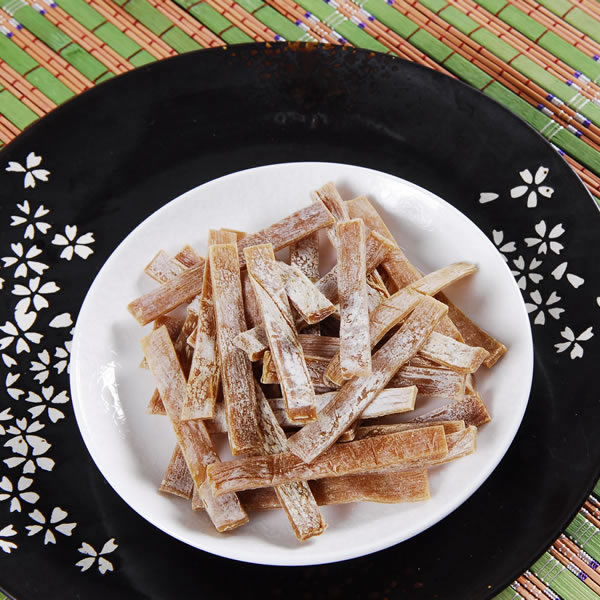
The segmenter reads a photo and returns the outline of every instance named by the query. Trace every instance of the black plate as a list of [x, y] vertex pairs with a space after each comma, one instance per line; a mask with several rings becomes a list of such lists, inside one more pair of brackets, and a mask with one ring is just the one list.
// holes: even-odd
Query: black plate
[[[467, 86], [419, 66], [373, 53], [336, 47], [253, 45], [194, 53], [149, 66], [104, 84], [62, 107], [21, 135], [0, 156], [2, 258], [36, 246], [42, 253], [28, 261], [47, 264], [41, 283], [55, 281], [60, 292], [44, 292], [49, 308], [19, 305], [19, 322], [26, 331], [44, 333], [41, 341], [32, 335], [18, 354], [16, 337], [1, 353], [15, 360], [0, 363], [1, 377], [17, 400], [3, 392], [0, 410], [8, 409], [15, 418], [1, 421], [0, 459], [18, 458], [15, 448], [27, 453], [25, 463], [0, 462], [0, 473], [16, 490], [24, 465], [36, 466], [29, 489], [22, 491], [21, 512], [9, 512], [10, 499], [0, 500], [0, 548], [16, 543], [10, 555], [0, 551], [0, 584], [19, 599], [122, 598], [366, 598], [469, 599], [490, 598], [524, 570], [554, 539], [580, 505], [598, 475], [600, 447], [596, 442], [600, 409], [594, 384], [597, 371], [599, 306], [598, 211], [587, 191], [552, 147], [513, 114]], [[94, 466], [79, 435], [70, 404], [52, 403], [42, 395], [42, 387], [53, 386], [53, 399], [69, 386], [61, 349], [71, 334], [67, 316], [49, 326], [56, 315], [69, 313], [73, 322], [91, 281], [118, 243], [142, 220], [180, 193], [216, 177], [258, 165], [302, 160], [343, 162], [381, 170], [417, 183], [451, 202], [492, 237], [510, 261], [524, 257], [527, 301], [538, 305], [531, 318], [546, 321], [533, 326], [536, 352], [533, 392], [523, 425], [502, 464], [474, 496], [445, 520], [410, 541], [364, 558], [325, 566], [294, 568], [254, 566], [212, 556], [177, 542], [144, 521], [115, 494]], [[27, 284], [36, 274], [15, 278], [17, 265], [4, 265], [0, 323], [16, 320], [14, 286]], [[3, 170], [11, 160], [25, 166], [30, 151], [43, 160], [32, 168], [51, 171], [46, 183], [42, 172], [32, 173], [36, 186], [24, 188], [25, 172]], [[19, 443], [16, 418], [45, 426]], [[53, 225], [46, 233], [37, 228], [33, 240], [24, 238], [28, 225], [12, 215]], [[549, 169], [544, 181], [526, 183], [541, 167]], [[31, 515], [36, 509], [47, 521], [40, 531]], [[56, 543], [43, 543], [50, 523]], [[34, 214], [41, 203], [50, 211], [47, 215]], [[85, 572], [74, 564], [87, 557]], [[572, 342], [559, 354], [556, 344]], [[14, 330], [3, 324], [4, 339]]]

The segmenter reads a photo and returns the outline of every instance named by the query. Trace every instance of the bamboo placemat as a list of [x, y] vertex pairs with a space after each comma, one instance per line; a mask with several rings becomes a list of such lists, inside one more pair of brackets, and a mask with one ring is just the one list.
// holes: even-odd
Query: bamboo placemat
[[[399, 56], [464, 80], [512, 110], [548, 139], [582, 179], [596, 199], [600, 199], [600, 1], [594, 0], [138, 0], [0, 0], [0, 148], [11, 141], [19, 132], [69, 98], [109, 78], [148, 63], [193, 50], [249, 42], [310, 41], [352, 45]], [[573, 600], [598, 600], [600, 593], [600, 482], [573, 522], [540, 559], [499, 596], [499, 600], [530, 600], [538, 598]]]

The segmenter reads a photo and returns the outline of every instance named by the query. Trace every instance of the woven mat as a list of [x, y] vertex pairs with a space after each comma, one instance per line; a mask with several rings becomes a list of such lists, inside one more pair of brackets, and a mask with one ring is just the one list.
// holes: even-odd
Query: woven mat
[[[596, 199], [600, 199], [600, 4], [599, 0], [373, 0], [57, 0], [0, 0], [0, 147], [10, 142], [19, 132], [63, 102], [102, 81], [148, 63], [191, 50], [248, 42], [309, 41], [353, 45], [399, 56], [464, 80], [518, 114], [550, 141], [583, 180]], [[496, 598], [503, 600], [533, 599], [598, 600], [600, 591], [600, 482], [571, 524], [537, 562]]]

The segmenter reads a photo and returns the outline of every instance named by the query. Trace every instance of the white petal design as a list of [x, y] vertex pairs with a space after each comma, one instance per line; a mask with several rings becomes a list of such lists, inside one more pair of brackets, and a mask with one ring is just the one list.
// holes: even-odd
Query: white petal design
[[[521, 290], [525, 290], [526, 288], [526, 278], [522, 275], [517, 281], [518, 286]], [[536, 307], [535, 305], [527, 305], [533, 307], [533, 311]], [[530, 311], [528, 310], [528, 312], [532, 312]]]
[[12, 524], [7, 526], [6, 526], [0, 530], [0, 537], [11, 537], [17, 535], [17, 531], [14, 528]]
[[20, 216], [14, 216], [14, 215], [10, 217], [12, 220], [10, 224], [12, 226], [17, 226], [27, 222], [27, 218]]
[[56, 538], [53, 533], [50, 529], [48, 529], [45, 534], [44, 541], [44, 545], [45, 545], [49, 544], [47, 543], [56, 544]]
[[0, 539], [0, 549], [1, 549], [6, 553], [10, 554], [12, 550], [13, 549], [18, 548], [16, 544], [12, 542], [8, 542]]
[[539, 325], [544, 325], [545, 323], [545, 315], [543, 311], [540, 311], [537, 315], [534, 320], [534, 324]]
[[53, 245], [57, 245], [64, 246], [69, 245], [69, 242], [66, 237], [61, 234], [55, 234], [54, 239], [53, 237], [52, 243]]
[[23, 491], [28, 489], [32, 485], [33, 481], [33, 479], [25, 477], [20, 477], [18, 482], [17, 484], [17, 488], [19, 491]]
[[24, 187], [27, 188], [33, 188], [37, 185], [36, 184], [35, 178], [31, 172], [27, 172], [25, 175], [24, 182]]
[[27, 169], [32, 169], [40, 165], [41, 163], [41, 156], [37, 156], [34, 152], [30, 152], [27, 156], [26, 159], [26, 163]]
[[565, 230], [561, 222], [551, 229], [549, 236], [550, 239], [555, 239], [559, 237], [565, 233]]
[[100, 555], [104, 555], [113, 552], [118, 546], [119, 545], [115, 543], [115, 540], [116, 539], [112, 538], [106, 542], [102, 548], [100, 552]]
[[79, 244], [87, 244], [94, 243], [95, 241], [93, 233], [89, 232], [77, 239], [76, 243]]
[[34, 473], [36, 470], [36, 466], [33, 460], [27, 460], [23, 468], [23, 473]]
[[46, 264], [35, 261], [29, 261], [28, 264], [31, 269], [37, 273], [41, 275], [46, 270], [49, 268]]
[[525, 266], [525, 262], [522, 256], [519, 256], [517, 259], [513, 260], [513, 264], [520, 270], [523, 270]]
[[552, 240], [549, 244], [550, 248], [554, 253], [559, 254], [564, 248], [564, 246], [558, 242]]
[[542, 298], [540, 293], [537, 289], [530, 294], [531, 299], [538, 305], [542, 305]]
[[40, 405], [28, 409], [29, 414], [30, 412], [31, 418], [37, 418], [42, 415], [45, 409], [45, 405]]
[[533, 283], [537, 285], [542, 279], [543, 281], [543, 275], [535, 273], [531, 273], [530, 272], [529, 277]]
[[31, 327], [35, 321], [37, 316], [35, 312], [26, 312], [28, 313], [19, 312], [15, 313], [15, 320], [20, 329], [24, 332], [28, 331]]
[[15, 498], [12, 498], [10, 503], [9, 512], [21, 512], [21, 505], [18, 497], [13, 497]]
[[537, 205], [537, 195], [536, 193], [533, 189], [529, 194], [527, 198], [527, 207], [530, 208], [535, 208]]
[[10, 440], [4, 444], [4, 447], [10, 447], [13, 451], [13, 453], [21, 455], [26, 456], [28, 451], [28, 447], [25, 441], [21, 435]]
[[3, 476], [1, 481], [0, 479], [0, 489], [10, 493], [13, 491], [13, 486], [11, 481], [5, 476]]
[[66, 391], [64, 390], [61, 392], [52, 399], [52, 403], [57, 404], [61, 404], [69, 402], [69, 397]]
[[68, 515], [69, 514], [59, 507], [55, 507], [52, 512], [51, 515], [50, 519], [50, 523], [53, 524], [57, 523], [65, 519]]
[[43, 284], [39, 290], [39, 293], [44, 294], [55, 293], [61, 290], [60, 289], [60, 288], [55, 282], [51, 281], [53, 282], [48, 282]]
[[23, 263], [19, 265], [16, 269], [14, 274], [15, 278], [26, 277], [27, 275], [27, 265]]
[[77, 523], [63, 523], [63, 524], [56, 525], [55, 530], [62, 534], [67, 536], [71, 536], [72, 534], [73, 529], [77, 526]]
[[20, 498], [26, 502], [30, 504], [34, 504], [39, 500], [39, 496], [37, 493], [33, 492], [25, 492], [20, 495]]
[[32, 448], [33, 454], [35, 456], [41, 455], [47, 452], [51, 448], [51, 444], [47, 442], [47, 440], [38, 436], [29, 436], [29, 435], [25, 437], [27, 441]]
[[46, 520], [43, 514], [37, 509], [36, 509], [31, 513], [28, 515], [36, 522], [42, 525], [46, 523]]
[[68, 327], [72, 325], [73, 323], [72, 319], [69, 313], [62, 313], [54, 318], [50, 323], [49, 326], [55, 328], [59, 328]]
[[577, 343], [575, 343], [572, 350], [571, 349], [570, 358], [573, 359], [579, 358], [583, 357], [584, 352], [582, 347]]
[[38, 311], [49, 307], [49, 304], [47, 300], [42, 296], [38, 294], [37, 293], [34, 297], [33, 301], [34, 307]]
[[95, 557], [97, 556], [97, 553], [93, 547], [89, 544], [85, 542], [83, 542], [81, 547], [77, 550], [81, 553]]
[[63, 249], [63, 250], [60, 255], [60, 258], [64, 258], [69, 261], [72, 259], [74, 250], [72, 246], [68, 246]]
[[22, 296], [27, 296], [31, 293], [29, 288], [25, 286], [18, 284], [16, 284], [13, 288], [12, 293], [13, 295]]
[[45, 457], [40, 457], [36, 459], [36, 461], [37, 465], [42, 469], [46, 471], [52, 471], [55, 465], [55, 461], [49, 458]]
[[534, 228], [536, 232], [539, 236], [543, 238], [545, 236], [547, 227], [546, 228], [546, 224], [544, 220], [542, 220], [537, 224], [536, 224]]
[[30, 526], [25, 526], [28, 531], [28, 536], [32, 536], [38, 533], [43, 530], [43, 527], [39, 525], [34, 525]]
[[35, 234], [35, 229], [33, 225], [32, 224], [28, 224], [25, 230], [24, 237], [26, 239], [33, 239]]
[[586, 341], [593, 337], [593, 329], [594, 328], [590, 327], [589, 328], [582, 332], [576, 339], [579, 341]]
[[548, 310], [549, 314], [556, 320], [560, 319], [561, 314], [565, 311], [561, 308], [552, 308]]
[[65, 234], [69, 241], [74, 241], [77, 234], [77, 226], [75, 225], [67, 225], [65, 228]]
[[528, 303], [526, 303], [525, 306], [528, 313], [531, 313], [537, 310], [538, 306], [534, 304]]
[[[16, 360], [11, 357], [10, 355], [3, 353], [2, 355], [2, 359], [4, 363], [7, 368], [12, 368], [12, 367], [17, 365], [17, 364]], [[3, 349], [4, 347], [2, 344], [2, 340], [0, 340], [0, 349]]]
[[498, 194], [494, 193], [486, 192], [482, 192], [484, 193], [480, 193], [479, 201], [482, 205], [483, 204], [490, 202], [498, 198], [499, 196]]
[[28, 312], [31, 303], [30, 298], [31, 297], [26, 297], [17, 302], [17, 304], [15, 307], [15, 313], [18, 314], [24, 314]]
[[82, 245], [76, 245], [74, 250], [76, 254], [85, 260], [86, 259], [92, 254], [93, 254], [93, 250], [90, 248], [86, 246]]
[[568, 264], [568, 262], [564, 262], [560, 264], [551, 272], [551, 274], [556, 280], [560, 280], [563, 276], [566, 271]]
[[567, 327], [561, 332], [561, 336], [572, 343], [575, 339], [575, 336], [571, 328]]
[[530, 247], [540, 243], [541, 241], [541, 239], [537, 238], [525, 238], [524, 240], [527, 246]]
[[82, 572], [87, 570], [93, 565], [95, 561], [95, 557], [89, 557], [81, 560], [76, 563], [75, 562], [75, 566], [80, 567]]
[[540, 186], [538, 189], [539, 193], [543, 196], [547, 198], [549, 198], [552, 196], [554, 192], [553, 188], [546, 186]]
[[545, 167], [541, 166], [537, 169], [537, 170], [535, 174], [534, 182], [537, 186], [538, 185], [544, 181], [549, 171], [549, 169]]
[[10, 336], [14, 336], [18, 335], [18, 331], [14, 325], [10, 322], [7, 321], [3, 326], [0, 326], [0, 331]]
[[106, 559], [102, 557], [100, 557], [98, 561], [98, 568], [99, 572], [103, 575], [108, 571], [113, 571], [114, 569], [112, 563]]
[[547, 305], [551, 305], [561, 300], [561, 296], [560, 298], [554, 290], [549, 297], [546, 303]]
[[523, 196], [528, 190], [528, 186], [524, 185], [520, 186], [518, 186], [510, 190], [510, 194], [512, 198], [518, 198]]
[[22, 165], [18, 163], [13, 161], [9, 161], [9, 163], [5, 170], [8, 172], [25, 172], [26, 170]]
[[48, 411], [48, 416], [52, 423], [56, 423], [57, 422], [61, 419], [65, 418], [65, 416], [63, 412], [55, 408], [49, 406]]
[[13, 468], [22, 464], [25, 459], [21, 457], [9, 457], [11, 458], [4, 459], [5, 464], [10, 468]]
[[576, 289], [580, 287], [585, 281], [584, 279], [576, 275], [568, 273], [566, 277], [569, 282]]
[[32, 172], [33, 176], [39, 180], [46, 182], [47, 182], [50, 172], [44, 169], [37, 169], [33, 171]]
[[38, 421], [34, 421], [27, 429], [27, 433], [35, 433], [41, 430], [46, 426], [44, 425]]
[[519, 174], [524, 182], [530, 185], [533, 181], [533, 177], [531, 173], [528, 169], [519, 172]]
[[502, 252], [508, 253], [513, 252], [516, 250], [516, 246], [515, 242], [508, 242], [498, 249]]

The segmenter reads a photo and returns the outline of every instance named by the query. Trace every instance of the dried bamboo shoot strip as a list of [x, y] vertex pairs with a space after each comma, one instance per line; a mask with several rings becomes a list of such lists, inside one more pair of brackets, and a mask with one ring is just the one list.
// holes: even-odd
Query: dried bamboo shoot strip
[[396, 387], [403, 387], [411, 385], [416, 385], [419, 391], [418, 398], [427, 397], [439, 397], [451, 400], [459, 400], [464, 397], [465, 385], [465, 374], [443, 368], [438, 368], [418, 367], [410, 365], [404, 365], [391, 379], [389, 385]]
[[241, 274], [243, 299], [245, 315], [247, 324], [250, 328], [261, 327], [262, 325], [262, 317], [256, 299], [248, 273], [245, 269]]
[[[324, 521], [309, 487], [306, 482], [292, 482], [279, 485], [274, 488], [275, 493], [288, 518], [296, 537], [302, 541], [321, 534], [325, 531], [326, 525]], [[279, 425], [274, 414], [259, 385], [255, 384], [258, 406], [259, 422], [263, 439], [263, 455], [273, 455], [287, 451], [287, 437]]]
[[466, 425], [470, 425], [478, 427], [490, 422], [491, 418], [479, 394], [475, 393], [474, 395], [466, 395], [462, 398], [435, 409], [414, 419], [413, 423], [431, 423], [443, 420], [463, 420]]
[[334, 223], [334, 219], [322, 202], [317, 202], [290, 215], [268, 227], [260, 231], [246, 236], [238, 241], [239, 258], [241, 266], [245, 266], [245, 258], [243, 254], [244, 249], [252, 246], [271, 243], [275, 252], [294, 243], [303, 238]]
[[223, 499], [211, 498], [210, 490], [201, 487], [206, 478], [206, 465], [220, 461], [202, 421], [181, 421], [179, 417], [185, 398], [186, 382], [174, 348], [165, 327], [154, 331], [142, 341], [142, 346], [152, 372], [156, 380], [159, 391], [191, 475], [195, 486], [199, 489], [209, 515], [218, 531], [226, 531], [237, 527], [248, 521], [248, 517], [235, 494], [229, 494]]
[[319, 234], [316, 232], [290, 245], [290, 264], [298, 268], [314, 283], [320, 278], [320, 273], [319, 268], [320, 264], [319, 245]]
[[183, 454], [179, 445], [177, 444], [174, 449], [172, 456], [158, 491], [179, 496], [187, 499], [191, 499], [194, 491], [194, 483]]
[[[313, 386], [325, 387], [331, 390], [333, 388], [325, 383], [323, 378], [329, 363], [329, 359], [316, 357], [304, 356], [304, 360], [308, 371], [309, 378]], [[266, 384], [280, 384], [280, 380], [272, 357], [272, 353], [267, 350], [263, 356], [263, 368], [261, 376], [261, 383]]]
[[420, 279], [410, 285], [410, 287], [421, 293], [434, 296], [443, 289], [464, 278], [476, 272], [478, 267], [472, 263], [460, 262], [448, 265], [424, 276]]
[[203, 279], [204, 261], [202, 263], [184, 271], [164, 284], [133, 301], [128, 305], [128, 309], [141, 325], [145, 325], [191, 299], [201, 292]]
[[433, 460], [443, 458], [448, 452], [443, 426], [433, 426], [428, 428], [408, 431], [335, 445], [309, 464], [305, 463], [295, 455], [290, 452], [261, 457], [250, 457], [212, 465], [207, 468], [207, 477], [214, 495], [218, 497], [221, 494], [262, 487], [270, 487], [292, 481], [304, 481], [373, 471], [425, 459]]
[[330, 403], [319, 413], [317, 421], [308, 424], [288, 440], [288, 448], [305, 462], [310, 462], [330, 447], [336, 440], [362, 413], [365, 409], [388, 383], [396, 371], [416, 354], [438, 322], [448, 311], [443, 305], [432, 298], [425, 296], [420, 301], [401, 327], [373, 357], [371, 374], [350, 381], [341, 389]]
[[[379, 304], [375, 311], [372, 312], [369, 318], [369, 328], [370, 348], [373, 348], [383, 337], [387, 332], [400, 323], [421, 300], [421, 296], [415, 291], [408, 289], [403, 289]], [[345, 377], [342, 371], [340, 361], [340, 356], [338, 353], [330, 362], [325, 372], [324, 377], [325, 382], [329, 382], [337, 386], [343, 385]]]
[[205, 259], [195, 251], [196, 250], [189, 245], [185, 245], [174, 257], [175, 260], [182, 264], [185, 268], [190, 268], [199, 264]]
[[164, 250], [160, 250], [143, 270], [151, 278], [160, 283], [165, 283], [183, 272], [185, 268], [182, 264], [169, 256]]
[[[171, 316], [167, 315], [163, 315], [155, 320], [153, 324], [153, 329], [156, 329], [164, 325], [166, 326], [170, 337], [172, 340], [176, 339], [183, 325], [184, 319], [180, 317]], [[148, 368], [147, 362], [144, 357], [140, 364], [140, 368]]]
[[369, 309], [366, 276], [365, 228], [361, 219], [338, 222], [336, 229], [338, 261], [337, 266], [339, 300], [340, 304], [340, 365], [343, 379], [367, 375], [371, 372], [371, 349], [369, 331]]
[[298, 336], [306, 357], [328, 358], [331, 359], [339, 350], [339, 338], [335, 337], [318, 335], [307, 334], [305, 333]]
[[233, 341], [238, 334], [246, 329], [242, 297], [239, 262], [236, 244], [224, 244], [209, 247], [210, 271], [217, 329], [218, 348], [221, 364], [221, 378], [226, 409], [230, 447], [234, 455], [256, 451], [260, 448], [262, 443], [258, 426], [256, 400], [253, 375], [250, 363], [244, 353], [235, 346]]
[[281, 273], [274, 256], [273, 247], [269, 244], [248, 247], [244, 251], [250, 276], [266, 330], [271, 353], [285, 400], [289, 417], [294, 420], [312, 421], [316, 416], [314, 392], [302, 350], [296, 332]]
[[336, 308], [319, 290], [302, 271], [296, 267], [281, 262], [277, 263], [281, 271], [286, 294], [292, 304], [306, 323], [311, 324], [316, 324], [335, 312]]
[[483, 364], [487, 367], [492, 367], [507, 350], [504, 345], [479, 327], [461, 311], [443, 294], [439, 294], [439, 300], [448, 305], [450, 317], [460, 332], [467, 344], [481, 347], [489, 352], [489, 356], [485, 359]]
[[[401, 423], [370, 425], [363, 425], [357, 428], [356, 439], [360, 439], [404, 431], [417, 429], [429, 425], [426, 423]], [[446, 436], [464, 430], [466, 426], [463, 420], [456, 420], [452, 421], [438, 421], [434, 424], [443, 426]]]
[[[396, 503], [424, 501], [430, 498], [427, 470], [372, 473], [368, 473], [364, 475], [350, 475], [323, 479], [309, 482], [310, 488], [318, 505], [332, 505], [359, 502]], [[246, 510], [261, 510], [281, 508], [278, 498], [271, 488], [259, 488], [240, 492], [239, 496]]]
[[[336, 222], [349, 220], [347, 208], [338, 191], [334, 184], [330, 182], [311, 193], [314, 202], [321, 201], [333, 216]], [[335, 223], [332, 226], [327, 228], [327, 235], [335, 248], [338, 244]]]
[[458, 342], [452, 338], [443, 335], [437, 332], [433, 332], [430, 337], [420, 351], [420, 356], [459, 372], [470, 373], [475, 372], [489, 355], [488, 351], [480, 347], [474, 347]]
[[237, 347], [246, 353], [251, 362], [255, 362], [262, 359], [266, 351], [268, 351], [268, 338], [264, 326], [260, 325], [246, 331], [242, 332], [235, 338], [234, 342]]

